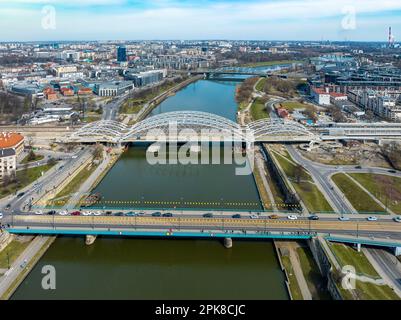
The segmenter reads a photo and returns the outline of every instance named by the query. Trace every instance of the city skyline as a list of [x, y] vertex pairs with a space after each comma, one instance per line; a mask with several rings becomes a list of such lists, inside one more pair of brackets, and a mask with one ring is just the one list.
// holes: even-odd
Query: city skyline
[[378, 3], [372, 0], [357, 0], [351, 1], [341, 0], [322, 6], [318, 0], [254, 0], [250, 1], [236, 0], [199, 1], [185, 0], [158, 0], [154, 1], [130, 0], [107, 0], [71, 1], [59, 0], [52, 1], [40, 0], [0, 0], [2, 8], [0, 14], [0, 41], [105, 40], [139, 40], [150, 39], [167, 40], [202, 39], [257, 40], [307, 40], [316, 41], [321, 40], [344, 41], [386, 41], [388, 27], [392, 26], [394, 36], [397, 42], [401, 33], [401, 2], [393, 0]]

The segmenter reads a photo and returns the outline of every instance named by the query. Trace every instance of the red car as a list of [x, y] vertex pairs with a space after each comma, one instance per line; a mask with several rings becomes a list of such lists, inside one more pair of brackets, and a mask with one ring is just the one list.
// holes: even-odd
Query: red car
[[81, 212], [79, 211], [74, 211], [76, 212], [72, 212], [71, 215], [74, 216], [80, 216], [81, 214]]

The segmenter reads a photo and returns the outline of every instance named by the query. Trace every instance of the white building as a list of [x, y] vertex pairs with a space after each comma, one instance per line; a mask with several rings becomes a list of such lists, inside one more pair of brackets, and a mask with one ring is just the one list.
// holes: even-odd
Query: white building
[[328, 88], [325, 90], [321, 88], [312, 88], [311, 93], [312, 93], [312, 97], [316, 104], [323, 105], [323, 106], [328, 105], [330, 105], [330, 94]]
[[13, 148], [10, 148], [6, 149], [0, 149], [0, 179], [2, 179], [6, 176], [10, 176], [15, 174], [16, 170], [16, 152]]

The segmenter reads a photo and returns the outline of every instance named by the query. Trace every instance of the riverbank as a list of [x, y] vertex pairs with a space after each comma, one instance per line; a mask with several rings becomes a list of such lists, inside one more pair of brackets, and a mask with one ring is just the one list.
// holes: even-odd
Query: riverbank
[[10, 267], [10, 268], [0, 279], [0, 300], [8, 300], [13, 294], [39, 261], [57, 237], [36, 236], [31, 242]]

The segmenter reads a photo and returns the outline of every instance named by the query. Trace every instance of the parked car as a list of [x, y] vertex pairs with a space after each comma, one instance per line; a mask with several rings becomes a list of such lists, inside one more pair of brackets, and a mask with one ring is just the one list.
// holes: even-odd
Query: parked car
[[378, 219], [378, 218], [374, 216], [371, 216], [366, 219], [369, 221], [377, 221]]
[[309, 220], [319, 220], [319, 216], [315, 215], [311, 215], [310, 217], [309, 215]]
[[79, 211], [75, 211], [70, 214], [73, 216], [80, 216], [81, 214], [81, 212]]
[[241, 215], [239, 214], [235, 214], [231, 217], [235, 219], [240, 219], [241, 217]]
[[340, 221], [348, 221], [351, 219], [348, 217], [342, 216], [338, 218]]
[[288, 218], [288, 220], [296, 220], [299, 218], [295, 215], [290, 215], [286, 218]]
[[203, 217], [206, 218], [212, 218], [213, 216], [213, 214], [211, 213], [207, 213], [203, 214]]

